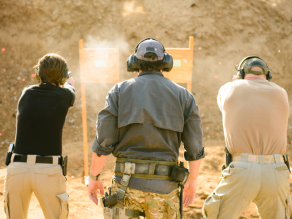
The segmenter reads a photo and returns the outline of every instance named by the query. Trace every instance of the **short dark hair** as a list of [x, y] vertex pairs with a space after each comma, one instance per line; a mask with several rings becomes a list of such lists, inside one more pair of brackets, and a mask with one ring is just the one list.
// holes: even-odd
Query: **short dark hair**
[[152, 61], [146, 61], [138, 59], [137, 65], [138, 65], [139, 70], [146, 71], [158, 71], [162, 70], [164, 66], [163, 61], [163, 60], [156, 61], [150, 62]]
[[38, 73], [40, 78], [40, 82], [43, 83], [50, 83], [55, 84], [59, 87], [62, 78], [63, 78], [65, 71], [68, 71], [67, 66], [66, 60], [61, 56], [60, 55], [51, 53], [52, 54], [47, 54], [41, 58], [40, 59], [38, 63], [38, 64], [34, 67], [38, 69]]

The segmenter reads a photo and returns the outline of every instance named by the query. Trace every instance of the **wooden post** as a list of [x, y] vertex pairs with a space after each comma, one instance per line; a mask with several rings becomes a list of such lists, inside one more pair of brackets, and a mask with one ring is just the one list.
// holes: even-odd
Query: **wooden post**
[[[120, 68], [119, 61], [119, 56], [117, 56], [117, 61], [116, 59], [117, 64], [116, 62], [116, 68], [118, 71], [119, 72], [119, 66]], [[118, 74], [116, 78], [115, 80], [114, 78], [115, 82], [115, 83], [119, 83], [120, 82], [119, 73]], [[115, 47], [118, 52], [119, 55], [119, 45], [115, 45]]]
[[[195, 37], [191, 36], [189, 38], [189, 48], [191, 52], [191, 56], [193, 57], [193, 44], [194, 38]], [[187, 87], [189, 88], [187, 88], [192, 94], [192, 72], [193, 68], [192, 68], [191, 69], [190, 81], [187, 83]], [[192, 67], [193, 67], [193, 59], [192, 61]]]
[[189, 38], [189, 50], [190, 48], [193, 52], [193, 42], [194, 38], [195, 37], [191, 36]]
[[89, 175], [88, 158], [88, 147], [87, 130], [87, 124], [86, 107], [86, 96], [85, 87], [83, 82], [81, 82], [81, 89], [82, 107], [82, 116], [83, 134], [83, 139], [84, 157], [84, 161], [85, 175], [84, 173], [85, 179], [85, 183], [86, 181], [86, 177], [90, 176]]
[[185, 83], [187, 84], [187, 88], [191, 93], [192, 91], [192, 79], [193, 59], [193, 41], [194, 39], [191, 35], [189, 38], [189, 47], [187, 48], [166, 48], [167, 52], [172, 55], [174, 61], [174, 65], [172, 70], [169, 72], [163, 72], [164, 76], [169, 79], [177, 83]]
[[[82, 108], [82, 117], [83, 135], [83, 140], [84, 158], [84, 169], [85, 167], [84, 178], [85, 184], [88, 185], [89, 183], [89, 176], [88, 157], [88, 148], [87, 129], [87, 125], [86, 106], [86, 94], [84, 82], [83, 83], [81, 79], [81, 90]], [[79, 50], [83, 49], [83, 41], [81, 38], [79, 41]]]
[[85, 184], [88, 185], [89, 183], [88, 150], [87, 127], [86, 104], [86, 96], [85, 83], [119, 83], [119, 47], [115, 45], [115, 48], [83, 48], [83, 41], [81, 38], [79, 41], [79, 50], [80, 72], [81, 89], [82, 107], [82, 114], [83, 136], [84, 158], [84, 176]]

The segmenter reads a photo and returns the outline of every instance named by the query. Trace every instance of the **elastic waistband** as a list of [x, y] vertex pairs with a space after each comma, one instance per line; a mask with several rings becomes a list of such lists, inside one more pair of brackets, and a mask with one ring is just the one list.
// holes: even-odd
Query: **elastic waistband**
[[25, 155], [13, 154], [11, 160], [11, 162], [23, 162], [28, 164], [33, 165], [36, 163], [52, 164], [57, 165], [62, 165], [62, 157], [58, 156], [47, 156], [29, 155]]
[[232, 155], [232, 161], [241, 161], [245, 162], [247, 161], [252, 162], [269, 163], [285, 163], [283, 155], [278, 154], [268, 155], [256, 155], [245, 153], [240, 153], [242, 154], [238, 154]]

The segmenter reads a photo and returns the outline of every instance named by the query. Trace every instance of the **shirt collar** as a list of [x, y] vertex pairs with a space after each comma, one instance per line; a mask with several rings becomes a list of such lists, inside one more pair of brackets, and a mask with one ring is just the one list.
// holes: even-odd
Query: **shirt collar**
[[161, 71], [157, 71], [156, 70], [152, 71], [151, 72], [149, 71], [142, 71], [138, 76], [138, 77], [141, 76], [148, 74], [156, 74], [164, 77], [164, 76]]

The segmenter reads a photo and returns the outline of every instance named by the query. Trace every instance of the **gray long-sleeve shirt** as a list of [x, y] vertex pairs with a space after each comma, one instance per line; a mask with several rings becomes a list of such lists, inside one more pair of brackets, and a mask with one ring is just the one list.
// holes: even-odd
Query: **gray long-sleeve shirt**
[[[179, 154], [179, 148], [182, 140], [185, 150], [184, 156], [187, 161], [197, 160], [204, 157], [204, 149], [202, 143], [202, 127], [198, 107], [192, 94], [184, 88], [164, 77], [162, 73], [158, 71], [153, 72], [141, 72], [138, 77], [116, 84], [107, 94], [105, 108], [99, 112], [97, 122], [97, 134], [92, 146], [92, 150], [99, 155], [108, 155], [112, 152], [115, 157], [146, 160], [168, 161], [173, 162], [177, 161]], [[153, 192], [166, 194], [172, 191], [178, 187], [177, 183], [170, 181], [140, 179], [132, 178], [128, 187], [148, 192]], [[119, 182], [122, 177], [114, 176], [114, 180]]]

